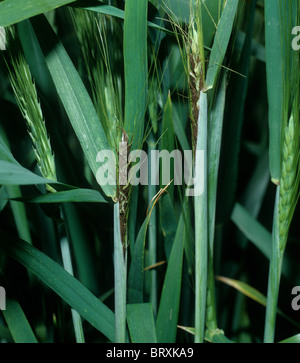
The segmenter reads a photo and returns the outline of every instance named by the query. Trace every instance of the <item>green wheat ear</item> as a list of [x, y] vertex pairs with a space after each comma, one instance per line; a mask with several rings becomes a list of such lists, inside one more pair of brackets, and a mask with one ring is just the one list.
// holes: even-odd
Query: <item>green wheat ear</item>
[[[18, 40], [13, 28], [10, 28], [8, 32], [8, 49], [10, 56], [10, 65], [8, 65], [9, 73], [9, 78], [20, 110], [27, 124], [29, 134], [33, 143], [37, 164], [43, 177], [55, 181], [57, 180], [54, 156], [49, 139], [41, 106], [34, 81]], [[50, 192], [56, 192], [50, 185], [46, 185], [46, 189]]]
[[289, 229], [299, 197], [299, 190], [300, 174], [299, 169], [300, 153], [299, 130], [299, 126], [292, 115], [286, 128], [283, 146], [282, 174], [280, 184], [279, 211], [279, 225], [280, 247], [280, 251], [285, 249], [288, 237]]
[[[111, 146], [117, 149], [118, 143], [118, 126], [122, 126], [122, 79], [113, 71], [110, 58], [108, 42], [112, 44], [113, 40], [114, 28], [117, 26], [113, 20], [109, 21], [104, 15], [95, 13], [81, 9], [69, 9], [73, 21], [85, 64], [88, 77], [91, 86], [93, 102], [106, 134]], [[119, 51], [115, 51], [115, 57], [120, 60], [121, 56]]]

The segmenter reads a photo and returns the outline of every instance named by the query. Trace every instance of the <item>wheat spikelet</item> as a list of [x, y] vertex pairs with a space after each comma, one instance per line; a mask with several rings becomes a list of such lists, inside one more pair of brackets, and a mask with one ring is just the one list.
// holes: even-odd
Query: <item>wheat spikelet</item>
[[[117, 126], [122, 124], [122, 80], [113, 69], [115, 64], [111, 64], [108, 43], [108, 37], [111, 37], [110, 42], [116, 41], [113, 37], [116, 25], [112, 20], [108, 21], [104, 15], [91, 12], [80, 9], [70, 9], [70, 13], [74, 24], [85, 64], [88, 77], [91, 87], [93, 102], [96, 110], [101, 121], [111, 146], [117, 148], [118, 131]], [[121, 60], [121, 52], [115, 50], [115, 56]]]
[[280, 246], [280, 250], [284, 250], [285, 248], [288, 237], [289, 229], [291, 223], [298, 199], [300, 174], [299, 171], [299, 158], [300, 154], [299, 147], [299, 137], [298, 126], [295, 122], [294, 117], [292, 116], [286, 128], [283, 145], [283, 150], [282, 173], [280, 184], [279, 211], [279, 226]]
[[[28, 131], [34, 146], [34, 150], [38, 166], [43, 176], [48, 179], [57, 181], [54, 157], [47, 132], [44, 118], [40, 102], [39, 101], [35, 84], [32, 78], [30, 70], [12, 29], [10, 35], [9, 50], [11, 50], [10, 55], [9, 77], [15, 96], [17, 103], [22, 114], [27, 123]], [[56, 192], [50, 185], [47, 185], [47, 190], [51, 192]]]

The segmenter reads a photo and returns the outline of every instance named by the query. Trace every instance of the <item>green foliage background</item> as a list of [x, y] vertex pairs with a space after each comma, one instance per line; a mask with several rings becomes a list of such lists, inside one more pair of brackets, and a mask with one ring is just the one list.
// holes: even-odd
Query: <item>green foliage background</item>
[[[7, 311], [0, 315], [0, 342], [103, 342], [124, 340], [134, 342], [193, 342], [195, 330], [195, 226], [193, 200], [184, 201], [184, 189], [173, 185], [156, 201], [160, 188], [141, 187], [132, 189], [129, 209], [127, 266], [115, 265], [123, 251], [117, 254], [116, 242], [121, 246], [115, 200], [118, 190], [109, 187], [101, 189], [94, 178], [98, 165], [94, 156], [101, 149], [116, 150], [123, 131], [127, 132], [132, 147], [145, 149], [190, 150], [192, 146], [191, 109], [184, 36], [189, 31], [190, 0], [170, 0], [52, 1], [50, 7], [43, 1], [26, 1], [22, 10], [16, 0], [0, 1], [0, 27], [14, 25], [38, 92], [56, 164], [58, 183], [42, 179], [26, 124], [19, 109], [10, 83], [7, 65], [10, 50], [1, 50], [0, 71], [0, 285], [7, 289]], [[215, 222], [210, 221], [209, 227], [214, 231], [213, 252], [208, 258], [213, 265], [215, 296], [208, 294], [206, 312], [215, 311], [213, 319], [206, 314], [206, 341], [221, 342], [226, 341], [260, 343], [264, 340], [265, 320], [269, 278], [276, 187], [271, 181], [275, 156], [282, 148], [273, 140], [274, 130], [269, 121], [270, 110], [276, 114], [276, 97], [272, 97], [267, 77], [281, 78], [281, 73], [271, 61], [265, 35], [266, 18], [264, 1], [239, 1], [235, 12], [234, 1], [208, 0], [202, 10], [203, 48], [210, 81], [214, 80], [212, 89], [208, 91], [210, 121], [219, 113], [222, 120], [222, 137], [214, 139], [216, 129], [211, 129], [209, 145], [221, 143], [217, 193], [207, 196], [209, 202], [217, 201]], [[299, 313], [291, 310], [292, 288], [300, 284], [299, 257], [299, 210], [298, 206], [292, 221], [282, 270], [275, 341], [281, 341], [295, 336], [299, 340]], [[98, 21], [99, 27], [92, 28], [93, 38], [81, 40], [87, 21], [83, 14]], [[68, 252], [62, 252], [63, 241], [68, 241], [74, 278], [65, 270]], [[208, 67], [213, 53], [217, 69], [215, 73]], [[230, 17], [222, 22], [223, 9], [226, 4]], [[58, 193], [47, 193], [45, 184], [50, 184]], [[223, 94], [225, 102], [224, 109], [216, 107]], [[224, 60], [220, 55], [227, 38], [229, 42], [224, 52]], [[99, 44], [99, 33], [103, 36], [103, 44]], [[88, 52], [98, 48], [99, 54]], [[286, 30], [293, 25], [285, 22]], [[127, 303], [127, 313], [121, 309]], [[289, 73], [286, 81], [294, 79]], [[291, 10], [296, 2], [290, 1]]]

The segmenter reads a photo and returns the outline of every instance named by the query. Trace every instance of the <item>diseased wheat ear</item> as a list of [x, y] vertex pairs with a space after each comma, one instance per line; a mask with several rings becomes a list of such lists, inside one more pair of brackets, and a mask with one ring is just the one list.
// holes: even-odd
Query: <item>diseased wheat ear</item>
[[197, 1], [193, 10], [188, 36], [187, 45], [188, 64], [189, 80], [189, 85], [191, 101], [191, 109], [192, 113], [191, 117], [192, 139], [193, 150], [195, 151], [197, 143], [198, 130], [199, 104], [200, 92], [203, 90], [205, 82], [205, 67], [204, 46], [202, 24], [201, 6], [202, 6], [201, 2]]
[[294, 121], [294, 117], [292, 116], [286, 129], [283, 146], [283, 151], [282, 172], [280, 184], [279, 213], [279, 224], [280, 246], [281, 251], [285, 248], [288, 236], [290, 226], [296, 206], [298, 198], [299, 182], [299, 157], [300, 153], [299, 148], [299, 137], [298, 128]]

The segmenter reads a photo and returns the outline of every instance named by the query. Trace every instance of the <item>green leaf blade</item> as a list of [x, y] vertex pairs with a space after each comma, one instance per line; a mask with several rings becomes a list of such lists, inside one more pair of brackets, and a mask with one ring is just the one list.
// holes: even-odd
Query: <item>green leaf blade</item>
[[154, 344], [157, 343], [157, 339], [156, 334], [153, 314], [152, 305], [150, 304], [128, 304], [127, 307], [127, 320], [132, 343], [143, 343], [145, 344], [150, 343]]
[[128, 300], [129, 304], [134, 304], [143, 303], [144, 279], [144, 270], [145, 246], [147, 231], [148, 226], [151, 215], [149, 214], [146, 218], [140, 230], [135, 243], [133, 252], [132, 261], [129, 269], [128, 284]]
[[87, 189], [75, 189], [71, 190], [65, 191], [49, 194], [45, 194], [37, 196], [14, 199], [18, 201], [23, 201], [27, 203], [40, 204], [63, 203], [107, 203], [107, 202], [98, 191]]
[[1, 239], [0, 246], [5, 252], [32, 272], [65, 301], [86, 320], [93, 326], [105, 335], [109, 340], [114, 341], [115, 337], [114, 320], [114, 313], [98, 299], [77, 280], [68, 273], [60, 266], [40, 251], [23, 241], [17, 239], [3, 231], [0, 231]]
[[165, 278], [163, 288], [156, 324], [156, 331], [158, 343], [176, 343], [177, 328], [181, 291], [182, 271], [184, 244], [184, 219], [182, 214], [179, 222], [176, 236], [171, 253]]
[[227, 0], [220, 21], [216, 34], [212, 50], [210, 57], [209, 65], [207, 73], [206, 82], [206, 87], [209, 89], [214, 87], [218, 75], [222, 66], [223, 62], [227, 49], [231, 35], [235, 17], [237, 11], [239, 0]]
[[281, 146], [282, 120], [284, 99], [283, 86], [283, 78], [282, 76], [284, 68], [282, 53], [281, 36], [279, 1], [265, 0], [265, 7], [266, 33], [266, 57], [267, 79], [268, 89], [269, 111], [270, 146], [270, 169], [272, 178], [275, 182], [280, 180], [281, 162]]
[[27, 169], [18, 164], [2, 160], [0, 160], [0, 185], [30, 185], [47, 184], [51, 183], [52, 184], [56, 184], [55, 181], [43, 178], [33, 173]]
[[49, 11], [68, 4], [76, 1], [74, 0], [53, 0], [49, 1], [41, 0], [22, 0], [22, 7], [19, 0], [7, 0], [0, 3], [0, 26], [5, 27], [17, 23], [21, 21], [29, 18]]
[[125, 4], [124, 47], [125, 77], [125, 129], [129, 137], [132, 141], [132, 148], [135, 149], [142, 146], [144, 134], [144, 121], [147, 105], [148, 62], [147, 57], [147, 16], [148, 0], [142, 0], [137, 1], [133, 0], [127, 0]]
[[[97, 161], [97, 156], [100, 151], [111, 149], [106, 137], [104, 130], [95, 110], [94, 106], [82, 81], [70, 58], [62, 44], [58, 39], [50, 25], [45, 18], [32, 21], [43, 52], [45, 56], [46, 62], [60, 98], [69, 117], [70, 121], [93, 173], [96, 177], [100, 165]], [[114, 198], [116, 194], [116, 189], [114, 185], [101, 185], [105, 194], [109, 197]], [[110, 165], [108, 168], [110, 173], [115, 165]]]
[[15, 343], [22, 344], [33, 344], [38, 342], [22, 309], [19, 303], [15, 300], [8, 298], [6, 304], [6, 309], [3, 313], [5, 319], [8, 326], [10, 332], [13, 338]]

